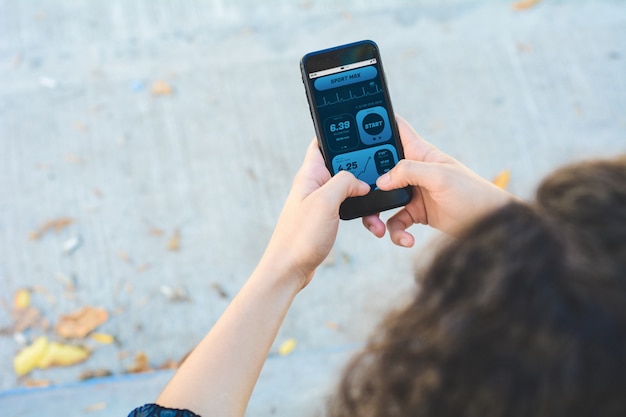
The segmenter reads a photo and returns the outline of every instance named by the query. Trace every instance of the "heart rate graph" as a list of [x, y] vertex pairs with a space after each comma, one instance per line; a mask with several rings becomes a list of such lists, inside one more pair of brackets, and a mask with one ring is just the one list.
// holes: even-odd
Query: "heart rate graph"
[[370, 81], [367, 85], [353, 86], [338, 89], [331, 93], [321, 94], [318, 97], [318, 103], [317, 107], [320, 108], [328, 106], [332, 106], [340, 103], [362, 98], [379, 95], [384, 92], [375, 81]]
[[376, 146], [336, 155], [332, 160], [332, 166], [334, 174], [344, 170], [350, 171], [355, 177], [373, 186], [374, 186], [378, 177], [392, 168], [398, 162], [398, 156], [395, 149], [392, 145], [386, 144], [384, 145]]
[[357, 179], [361, 179], [361, 175], [365, 174], [367, 171], [367, 169], [371, 160], [373, 160], [372, 159], [371, 155], [367, 160], [365, 164], [365, 166], [358, 174], [354, 174]]

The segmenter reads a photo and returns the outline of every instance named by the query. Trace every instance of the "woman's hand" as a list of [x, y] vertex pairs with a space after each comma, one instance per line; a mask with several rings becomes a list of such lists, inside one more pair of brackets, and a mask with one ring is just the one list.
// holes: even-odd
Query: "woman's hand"
[[391, 170], [377, 179], [377, 186], [382, 190], [389, 190], [409, 186], [413, 187], [414, 196], [410, 203], [388, 219], [387, 224], [383, 223], [378, 214], [364, 217], [363, 223], [376, 237], [383, 237], [387, 228], [393, 242], [400, 246], [411, 247], [415, 241], [413, 236], [405, 230], [414, 224], [426, 224], [453, 236], [467, 223], [515, 198], [515, 197], [483, 178], [421, 138], [404, 119], [397, 117], [398, 125], [406, 159], [402, 160]]
[[327, 256], [334, 243], [339, 223], [339, 205], [349, 196], [365, 195], [371, 188], [347, 172], [342, 172], [331, 178], [315, 141], [309, 147], [302, 166], [296, 176], [270, 242], [256, 269], [215, 325], [184, 362], [159, 397], [157, 403], [165, 407], [188, 409], [205, 416], [243, 416], [250, 396], [269, 351], [287, 311], [298, 291], [308, 284], [316, 268]]
[[357, 179], [350, 172], [342, 171], [331, 177], [325, 165], [316, 140], [313, 140], [308, 149], [303, 163], [295, 178], [271, 239], [260, 263], [283, 267], [292, 272], [284, 275], [298, 277], [300, 290], [310, 282], [315, 270], [330, 252], [336, 238], [339, 221], [339, 206], [348, 197], [361, 196], [370, 192], [370, 185]]

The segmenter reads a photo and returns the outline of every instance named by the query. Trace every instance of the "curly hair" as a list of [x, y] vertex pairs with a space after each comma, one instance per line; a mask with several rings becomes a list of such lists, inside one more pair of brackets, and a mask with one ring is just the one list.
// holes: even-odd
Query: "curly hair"
[[438, 254], [420, 279], [420, 290], [410, 304], [386, 318], [361, 352], [348, 364], [336, 394], [329, 403], [328, 414], [333, 417], [458, 416], [476, 417], [515, 416], [626, 416], [626, 160], [625, 156], [609, 161], [595, 161], [568, 166], [557, 171], [541, 183], [534, 203], [512, 203], [497, 210], [467, 228], [460, 238], [450, 242]]

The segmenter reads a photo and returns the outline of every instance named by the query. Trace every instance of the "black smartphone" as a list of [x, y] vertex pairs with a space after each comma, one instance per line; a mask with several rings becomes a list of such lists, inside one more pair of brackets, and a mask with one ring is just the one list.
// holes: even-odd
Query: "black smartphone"
[[412, 196], [410, 187], [388, 191], [379, 190], [375, 184], [378, 177], [394, 167], [404, 154], [386, 82], [378, 47], [373, 41], [366, 40], [309, 53], [302, 58], [300, 66], [307, 97], [320, 148], [329, 172], [333, 175], [342, 170], [347, 170], [371, 186], [371, 190], [366, 196], [347, 198], [340, 207], [340, 218], [346, 220], [376, 213], [408, 204]]

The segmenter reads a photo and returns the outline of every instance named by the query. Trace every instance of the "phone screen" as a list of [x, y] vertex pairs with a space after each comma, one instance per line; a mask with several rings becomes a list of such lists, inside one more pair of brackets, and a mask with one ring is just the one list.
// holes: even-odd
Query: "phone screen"
[[332, 175], [343, 170], [349, 171], [357, 178], [369, 184], [372, 189], [367, 196], [346, 199], [340, 212], [342, 218], [354, 218], [407, 204], [411, 197], [409, 188], [383, 192], [376, 187], [377, 178], [391, 169], [404, 157], [377, 46], [373, 41], [362, 41], [304, 55], [301, 64], [302, 74], [313, 120], [327, 167]]
[[377, 58], [373, 58], [308, 74], [312, 84], [316, 108], [321, 122], [321, 126], [333, 174], [343, 170], [349, 170], [359, 179], [369, 184], [374, 188], [378, 177], [391, 169], [399, 160], [390, 121], [389, 108], [381, 78]]

